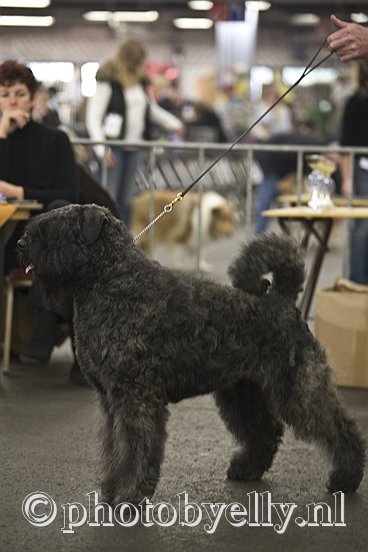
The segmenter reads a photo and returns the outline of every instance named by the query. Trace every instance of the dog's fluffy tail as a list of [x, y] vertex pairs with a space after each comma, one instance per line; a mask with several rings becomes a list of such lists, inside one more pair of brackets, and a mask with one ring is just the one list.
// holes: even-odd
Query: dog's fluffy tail
[[265, 276], [272, 272], [272, 282], [268, 293], [277, 293], [290, 300], [295, 301], [299, 292], [301, 291], [305, 273], [304, 256], [296, 241], [292, 238], [278, 234], [263, 234], [244, 246], [240, 254], [231, 265], [228, 272], [234, 286], [248, 293], [260, 295], [265, 294], [270, 284]]

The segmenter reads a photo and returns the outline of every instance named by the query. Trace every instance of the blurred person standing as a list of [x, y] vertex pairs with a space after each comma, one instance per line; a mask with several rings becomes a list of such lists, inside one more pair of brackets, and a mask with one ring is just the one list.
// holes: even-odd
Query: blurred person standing
[[52, 127], [57, 127], [61, 125], [61, 122], [57, 110], [51, 107], [50, 104], [51, 95], [50, 90], [45, 87], [44, 85], [40, 84], [35, 94], [33, 103], [32, 118], [36, 121]]
[[[283, 101], [282, 101], [266, 114], [253, 130], [253, 135], [260, 140], [265, 140], [275, 135], [292, 132], [293, 126], [293, 116], [291, 108]], [[255, 107], [255, 119], [257, 119], [261, 116], [278, 100], [279, 96], [275, 88], [271, 85], [265, 85], [263, 89], [262, 99]]]
[[[358, 73], [357, 88], [355, 92], [348, 100], [345, 106], [342, 122], [341, 138], [340, 142], [342, 146], [353, 147], [368, 147], [368, 58], [357, 62]], [[350, 240], [350, 279], [359, 283], [368, 284], [368, 220], [358, 219], [352, 222], [352, 230]], [[354, 182], [350, 182], [351, 160], [349, 155], [342, 155], [341, 160], [342, 186], [342, 193], [348, 197], [351, 190], [354, 196], [368, 198], [368, 155], [355, 155], [354, 176]]]
[[[103, 64], [96, 73], [97, 86], [95, 95], [87, 102], [86, 125], [91, 139], [97, 141], [104, 141], [108, 139], [120, 139], [131, 141], [150, 140], [150, 124], [155, 124], [169, 131], [176, 132], [182, 132], [183, 126], [179, 119], [163, 109], [149, 96], [146, 85], [147, 81], [144, 71], [144, 65], [146, 58], [146, 52], [142, 45], [136, 39], [128, 39], [119, 45], [114, 57]], [[139, 161], [139, 150], [134, 148], [122, 149], [117, 147], [107, 148], [106, 155], [104, 146], [96, 146], [95, 150], [101, 161], [105, 155], [105, 161], [109, 170], [108, 180], [109, 190], [119, 207], [121, 218], [129, 226], [131, 203], [134, 184], [134, 178]]]

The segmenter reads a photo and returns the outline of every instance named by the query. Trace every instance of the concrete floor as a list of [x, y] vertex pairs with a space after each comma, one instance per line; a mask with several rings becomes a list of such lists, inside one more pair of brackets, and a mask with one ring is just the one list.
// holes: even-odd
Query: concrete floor
[[[170, 527], [144, 527], [139, 523], [131, 528], [120, 526], [116, 521], [113, 527], [95, 527], [84, 524], [76, 528], [73, 534], [63, 532], [63, 505], [77, 502], [86, 508], [88, 504], [88, 492], [97, 491], [98, 432], [99, 418], [97, 401], [92, 390], [68, 384], [68, 372], [71, 361], [70, 347], [68, 342], [54, 353], [51, 363], [46, 367], [32, 367], [13, 362], [10, 376], [0, 376], [0, 464], [1, 468], [0, 517], [0, 550], [5, 552], [68, 551], [76, 552], [109, 550], [122, 552], [139, 551], [161, 552], [195, 550], [267, 551], [274, 550], [321, 552], [334, 550], [344, 552], [366, 550], [368, 543], [368, 476], [364, 478], [357, 494], [345, 496], [345, 526], [298, 526], [295, 520], [298, 516], [306, 518], [307, 504], [323, 502], [330, 506], [333, 522], [335, 518], [335, 498], [325, 491], [328, 468], [320, 451], [316, 447], [299, 442], [288, 432], [271, 469], [260, 483], [233, 483], [225, 478], [228, 461], [234, 446], [217, 413], [211, 397], [200, 397], [171, 407], [166, 450], [161, 479], [153, 503], [168, 502], [178, 511], [178, 493], [188, 492], [189, 501], [199, 503], [240, 503], [247, 507], [254, 491], [261, 501], [260, 494], [268, 492], [273, 503], [295, 503], [296, 507], [284, 532], [280, 535], [275, 529], [277, 517], [273, 509], [272, 526], [251, 526], [233, 527], [224, 515], [212, 535], [206, 531], [207, 516], [204, 512], [202, 521], [195, 527], [182, 526], [177, 522]], [[55, 520], [47, 527], [34, 527], [22, 514], [22, 503], [29, 493], [45, 492], [55, 501], [57, 512]], [[364, 435], [368, 440], [368, 390], [340, 389], [340, 393], [350, 412], [356, 417]], [[207, 259], [215, 265], [214, 278], [226, 281], [226, 266], [238, 248], [241, 238], [240, 230], [233, 239], [211, 247]], [[326, 260], [319, 287], [330, 286], [336, 275], [341, 274], [341, 250], [337, 241]]]

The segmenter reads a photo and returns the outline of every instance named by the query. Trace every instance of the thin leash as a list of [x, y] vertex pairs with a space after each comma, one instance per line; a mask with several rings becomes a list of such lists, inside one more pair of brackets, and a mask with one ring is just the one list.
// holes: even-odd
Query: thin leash
[[313, 66], [313, 63], [327, 43], [326, 39], [318, 49], [306, 67], [301, 75], [276, 101], [248, 128], [225, 150], [183, 191], [178, 193], [172, 201], [164, 206], [163, 210], [144, 228], [132, 239], [137, 242], [142, 236], [166, 214], [170, 213], [177, 202], [181, 201], [190, 190], [225, 156], [245, 137], [247, 136], [260, 121], [296, 87], [297, 87], [302, 80], [327, 60], [333, 53], [332, 51]]

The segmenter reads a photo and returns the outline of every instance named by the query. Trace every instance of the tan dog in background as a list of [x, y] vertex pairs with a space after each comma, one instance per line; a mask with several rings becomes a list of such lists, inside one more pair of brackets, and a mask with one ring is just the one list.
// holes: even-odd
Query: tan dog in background
[[[154, 247], [162, 244], [168, 247], [173, 267], [180, 268], [180, 245], [184, 248], [194, 260], [197, 247], [199, 215], [199, 193], [187, 193], [183, 200], [175, 204], [172, 212], [165, 215], [154, 225], [153, 240]], [[230, 202], [218, 193], [211, 191], [202, 193], [201, 212], [201, 242], [204, 246], [217, 239], [230, 236], [233, 232], [235, 220], [234, 209]], [[138, 234], [147, 224], [163, 210], [165, 205], [171, 202], [177, 194], [170, 190], [154, 190], [154, 215], [150, 214], [150, 191], [144, 192], [135, 198], [132, 208], [131, 229], [133, 236]], [[149, 232], [146, 232], [137, 243], [147, 254], [149, 246]], [[210, 266], [201, 258], [200, 265], [201, 270], [210, 270]]]

